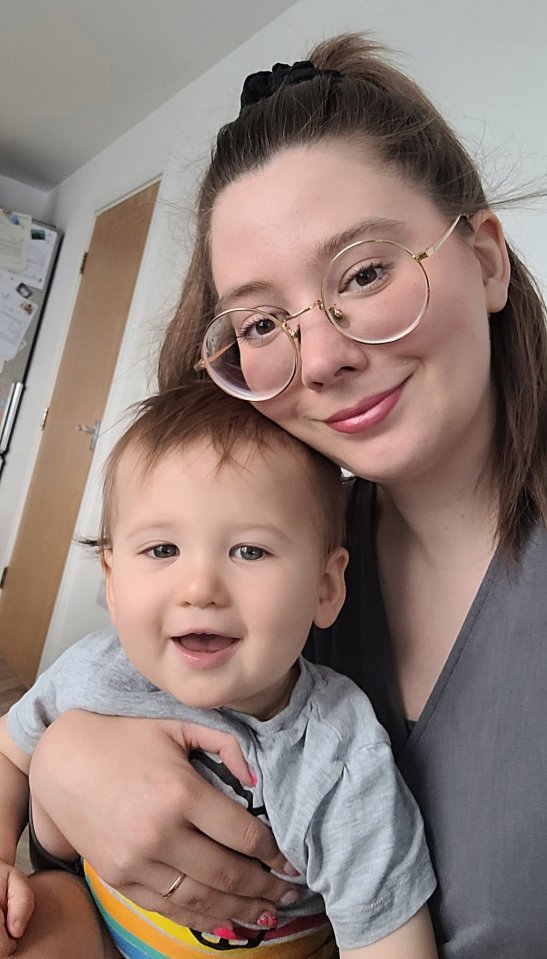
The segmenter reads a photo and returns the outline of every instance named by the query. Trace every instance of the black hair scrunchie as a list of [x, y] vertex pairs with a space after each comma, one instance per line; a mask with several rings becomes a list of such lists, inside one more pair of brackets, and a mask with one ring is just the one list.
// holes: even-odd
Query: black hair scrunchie
[[298, 61], [291, 65], [276, 62], [271, 71], [259, 71], [248, 76], [244, 82], [240, 102], [241, 110], [271, 96], [284, 86], [297, 84], [304, 81], [313, 79], [318, 76], [330, 76], [334, 78], [340, 78], [344, 75], [338, 71], [334, 70], [316, 68], [311, 61]]

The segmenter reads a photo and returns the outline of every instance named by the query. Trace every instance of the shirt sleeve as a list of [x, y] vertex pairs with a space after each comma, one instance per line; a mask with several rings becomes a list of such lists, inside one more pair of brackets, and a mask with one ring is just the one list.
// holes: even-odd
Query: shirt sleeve
[[60, 715], [70, 709], [82, 708], [104, 713], [103, 704], [108, 702], [112, 690], [103, 682], [106, 672], [106, 663], [115, 673], [122, 654], [115, 630], [109, 628], [88, 635], [71, 646], [46, 670], [41, 674], [33, 685], [10, 709], [7, 722], [9, 733], [16, 745], [28, 754], [32, 754], [45, 730]]
[[42, 674], [34, 684], [9, 710], [7, 720], [8, 731], [15, 744], [25, 752], [31, 755], [44, 731], [61, 713], [58, 706], [56, 677], [59, 671], [57, 663], [55, 663]]
[[344, 764], [340, 774], [310, 818], [306, 836], [307, 885], [323, 897], [327, 914], [332, 923], [338, 947], [348, 949], [365, 946], [382, 938], [401, 926], [423, 906], [434, 890], [436, 883], [425, 840], [422, 819], [416, 803], [396, 767], [389, 744], [382, 742], [356, 750]]
[[45, 730], [60, 715], [72, 709], [79, 709], [106, 715], [135, 717], [167, 718], [199, 722], [198, 714], [155, 686], [139, 673], [127, 658], [112, 627], [88, 635], [70, 647], [42, 674], [31, 688], [8, 712], [8, 730], [15, 744], [28, 754], [32, 754]]

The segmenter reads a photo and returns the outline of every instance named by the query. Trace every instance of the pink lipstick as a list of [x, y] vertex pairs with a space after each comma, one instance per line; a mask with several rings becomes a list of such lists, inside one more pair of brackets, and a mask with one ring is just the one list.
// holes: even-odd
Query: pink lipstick
[[395, 406], [400, 398], [406, 382], [406, 380], [398, 386], [393, 389], [371, 396], [356, 406], [339, 411], [324, 421], [334, 430], [348, 435], [357, 434], [376, 426], [384, 420]]

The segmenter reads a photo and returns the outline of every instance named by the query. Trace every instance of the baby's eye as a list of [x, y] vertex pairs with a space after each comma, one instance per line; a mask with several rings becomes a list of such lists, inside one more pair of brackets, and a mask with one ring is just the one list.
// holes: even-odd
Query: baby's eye
[[256, 546], [244, 544], [235, 547], [231, 550], [231, 554], [233, 557], [247, 561], [255, 561], [260, 560], [269, 555], [266, 549]]
[[172, 558], [179, 555], [179, 549], [176, 545], [169, 543], [161, 543], [149, 548], [145, 553], [148, 557], [156, 559], [163, 559]]

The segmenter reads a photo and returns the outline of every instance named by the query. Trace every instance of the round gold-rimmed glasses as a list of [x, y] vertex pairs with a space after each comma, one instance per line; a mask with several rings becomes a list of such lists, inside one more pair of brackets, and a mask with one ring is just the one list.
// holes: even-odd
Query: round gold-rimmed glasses
[[292, 315], [282, 309], [264, 304], [254, 307], [236, 305], [216, 315], [207, 328], [202, 343], [201, 358], [195, 367], [196, 371], [205, 370], [213, 381], [228, 394], [255, 402], [271, 399], [284, 391], [292, 383], [300, 363], [300, 326], [293, 327], [288, 324], [318, 306], [332, 324], [344, 337], [365, 345], [379, 345], [394, 342], [406, 336], [416, 328], [425, 314], [430, 299], [430, 284], [422, 262], [439, 250], [455, 229], [463, 215], [459, 215], [434, 243], [417, 254], [394, 240], [372, 239], [355, 241], [334, 255], [327, 268], [321, 286], [321, 297]]

